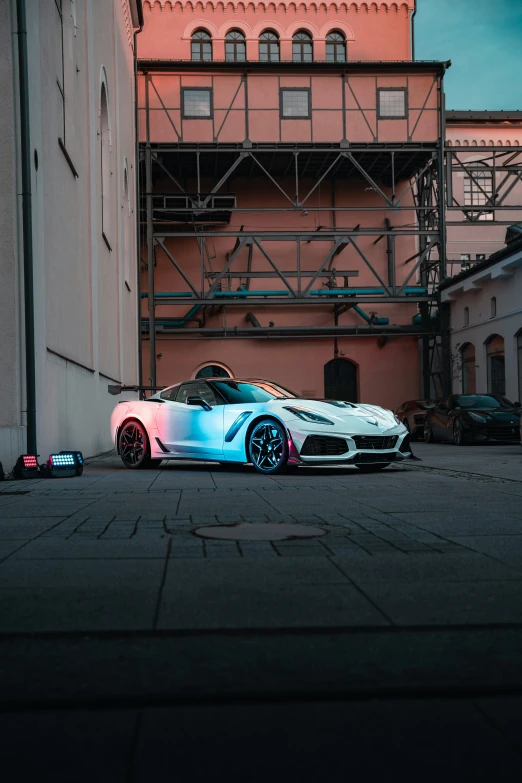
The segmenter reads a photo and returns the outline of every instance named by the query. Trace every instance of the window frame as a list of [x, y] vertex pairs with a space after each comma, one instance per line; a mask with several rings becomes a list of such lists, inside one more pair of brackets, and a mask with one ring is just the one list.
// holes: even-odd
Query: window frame
[[[243, 63], [247, 61], [246, 42], [247, 38], [244, 32], [237, 28], [233, 28], [228, 30], [224, 37], [225, 57], [225, 62]], [[240, 60], [237, 56], [237, 49], [238, 45], [244, 45], [244, 58]], [[234, 45], [234, 56], [231, 60], [227, 56], [227, 45]], [[241, 35], [242, 39], [238, 38], [234, 39], [228, 39], [228, 36], [233, 33], [237, 33]]]
[[[194, 31], [191, 35], [190, 41], [191, 49], [191, 62], [211, 62], [213, 59], [213, 45], [212, 36], [209, 31], [202, 27]], [[210, 47], [210, 59], [203, 58], [203, 48], [204, 44], [208, 44]], [[199, 52], [200, 56], [196, 58], [193, 55], [193, 45], [199, 46]], [[204, 33], [208, 35], [208, 39], [195, 39], [195, 36], [199, 33]]]
[[[299, 29], [292, 36], [292, 62], [303, 63], [307, 63], [314, 62], [314, 39], [312, 33], [305, 29]], [[311, 45], [311, 58], [310, 60], [303, 58], [303, 45]], [[294, 45], [299, 46], [300, 52], [300, 58], [297, 60], [294, 56]], [[298, 39], [294, 37], [301, 33], [307, 34], [310, 40]]]
[[[281, 55], [280, 36], [273, 30], [269, 28], [261, 32], [258, 41], [258, 56], [260, 62], [281, 62]], [[271, 52], [271, 46], [276, 43], [277, 45], [277, 59], [272, 59]], [[261, 54], [261, 46], [267, 46], [267, 59], [262, 59]], [[269, 34], [275, 37], [272, 39], [263, 39], [261, 36]]]
[[[280, 87], [280, 120], [311, 120], [312, 116], [311, 95], [311, 87]], [[286, 92], [306, 92], [308, 95], [308, 111], [307, 115], [289, 116], [285, 116], [284, 111], [284, 102], [283, 93]]]
[[[377, 87], [377, 120], [407, 120], [409, 115], [408, 87]], [[381, 104], [380, 95], [384, 92], [402, 92], [404, 95], [404, 115], [381, 115]]]
[[[340, 63], [346, 63], [348, 59], [347, 50], [347, 45], [346, 36], [341, 31], [333, 29], [329, 31], [325, 37], [325, 56], [327, 62]], [[327, 57], [329, 45], [334, 48], [334, 57], [331, 61]], [[344, 58], [338, 60], [337, 55], [338, 47], [342, 47]], [[329, 36], [334, 34], [341, 36], [341, 41], [336, 41], [329, 39]]]
[[[181, 117], [185, 120], [213, 120], [214, 116], [213, 93], [213, 87], [181, 87]], [[201, 116], [186, 114], [185, 109], [185, 92], [209, 92], [209, 116]]]

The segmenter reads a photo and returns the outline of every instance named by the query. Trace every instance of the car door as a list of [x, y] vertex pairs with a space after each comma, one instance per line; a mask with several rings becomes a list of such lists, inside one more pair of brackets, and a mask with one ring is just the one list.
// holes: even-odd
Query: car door
[[431, 420], [432, 431], [436, 439], [447, 440], [452, 437], [452, 426], [450, 427], [451, 420], [450, 417], [450, 413], [453, 403], [452, 398], [448, 398], [442, 401], [442, 407], [438, 406], [432, 411]]
[[[161, 441], [169, 451], [179, 457], [198, 459], [219, 459], [223, 457], [223, 416], [224, 406], [209, 385], [201, 380], [179, 385], [174, 399], [169, 400], [159, 407], [156, 420]], [[187, 405], [188, 397], [200, 397], [211, 406], [210, 410], [197, 405]]]

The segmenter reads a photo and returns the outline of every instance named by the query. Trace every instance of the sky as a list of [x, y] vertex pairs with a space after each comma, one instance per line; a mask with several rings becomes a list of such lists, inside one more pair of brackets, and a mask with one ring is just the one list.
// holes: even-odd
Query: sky
[[445, 77], [446, 106], [447, 110], [522, 110], [522, 0], [417, 0], [417, 13], [415, 19], [415, 59], [420, 60], [451, 60], [452, 64]]

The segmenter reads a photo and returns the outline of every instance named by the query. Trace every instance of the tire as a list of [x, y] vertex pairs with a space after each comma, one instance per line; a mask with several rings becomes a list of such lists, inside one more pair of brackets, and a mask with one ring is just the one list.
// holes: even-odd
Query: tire
[[271, 474], [280, 473], [286, 471], [289, 454], [287, 433], [280, 423], [272, 419], [263, 419], [256, 424], [249, 436], [247, 449], [249, 461], [253, 464], [256, 471], [263, 474]]
[[453, 440], [455, 445], [460, 446], [465, 446], [465, 437], [462, 423], [460, 419], [456, 418], [453, 425]]
[[434, 441], [433, 433], [430, 425], [427, 419], [425, 419], [424, 426], [424, 442], [430, 444], [428, 443], [433, 443]]
[[147, 433], [143, 425], [136, 420], [129, 420], [124, 425], [121, 430], [119, 437], [119, 451], [122, 462], [126, 468], [135, 470], [144, 469], [151, 469], [159, 467], [162, 459], [151, 459], [150, 454], [150, 446]]
[[371, 473], [378, 472], [389, 466], [392, 463], [376, 463], [374, 464], [367, 464], [355, 465], [361, 472]]

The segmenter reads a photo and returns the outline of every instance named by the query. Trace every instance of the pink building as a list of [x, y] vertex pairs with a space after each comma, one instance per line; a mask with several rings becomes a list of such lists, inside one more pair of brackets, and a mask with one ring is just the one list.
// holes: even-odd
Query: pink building
[[430, 388], [429, 352], [439, 328], [434, 282], [444, 274], [444, 175], [443, 76], [448, 63], [411, 62], [411, 18], [415, 2], [294, 3], [144, 2], [145, 27], [139, 38], [139, 134], [141, 146], [142, 346], [143, 383], [161, 386], [209, 372], [270, 378], [309, 396], [332, 396], [396, 407], [405, 399], [415, 398]]

